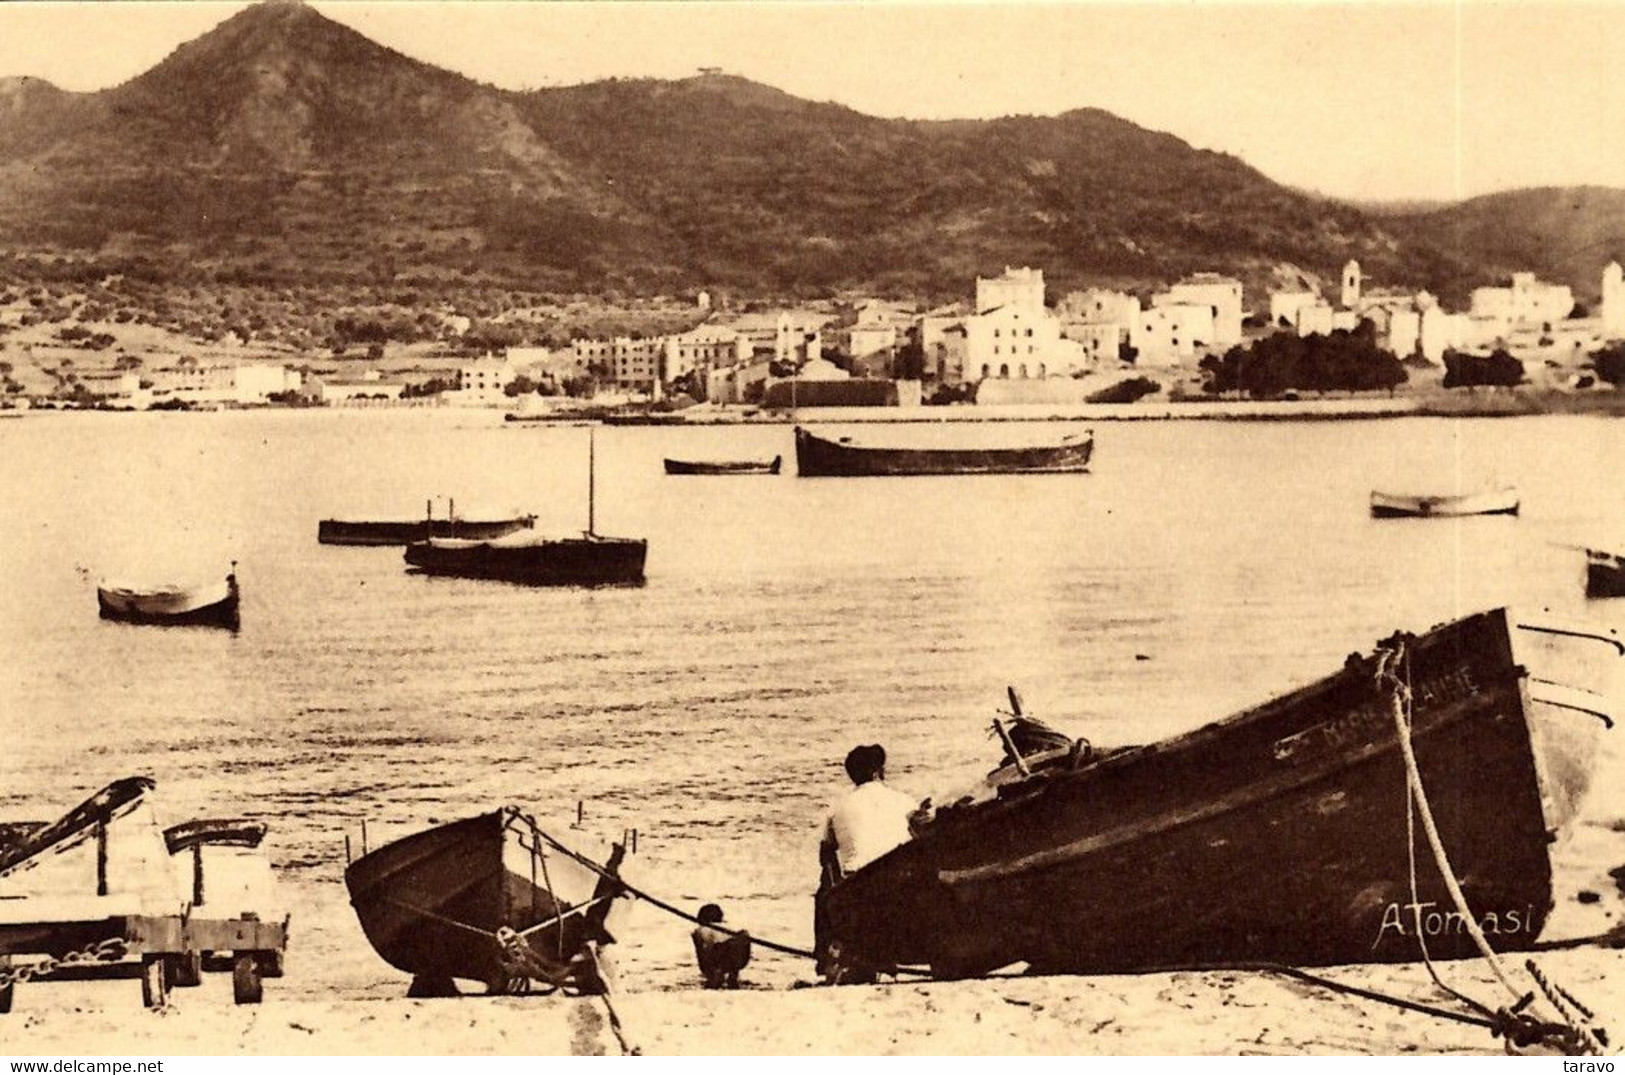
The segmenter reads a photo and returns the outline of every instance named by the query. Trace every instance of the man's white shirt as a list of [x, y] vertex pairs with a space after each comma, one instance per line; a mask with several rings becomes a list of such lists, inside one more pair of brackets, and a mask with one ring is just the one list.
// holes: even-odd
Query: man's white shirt
[[849, 875], [912, 838], [907, 820], [919, 805], [916, 800], [876, 780], [856, 787], [833, 807], [827, 827], [835, 842], [838, 860], [843, 872]]

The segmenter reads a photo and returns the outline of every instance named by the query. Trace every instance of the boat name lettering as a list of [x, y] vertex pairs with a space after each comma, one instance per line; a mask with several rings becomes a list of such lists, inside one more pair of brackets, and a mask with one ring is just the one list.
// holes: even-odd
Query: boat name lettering
[[[1433, 901], [1407, 903], [1391, 902], [1385, 907], [1373, 949], [1377, 948], [1390, 932], [1399, 937], [1413, 937], [1420, 933], [1427, 937], [1464, 934], [1466, 919], [1456, 910], [1437, 910], [1441, 905]], [[1477, 915], [1479, 929], [1486, 935], [1505, 935], [1521, 933], [1533, 928], [1536, 923], [1533, 906], [1522, 909], [1513, 909], [1502, 912], [1488, 911]]]
[[[1367, 741], [1391, 725], [1393, 719], [1389, 702], [1384, 698], [1368, 702], [1332, 720], [1279, 739], [1274, 743], [1273, 754], [1277, 761], [1295, 761], [1313, 746], [1342, 749], [1360, 741]], [[1476, 694], [1478, 687], [1470, 667], [1462, 666], [1449, 672], [1423, 681], [1412, 690], [1416, 708], [1446, 705]]]

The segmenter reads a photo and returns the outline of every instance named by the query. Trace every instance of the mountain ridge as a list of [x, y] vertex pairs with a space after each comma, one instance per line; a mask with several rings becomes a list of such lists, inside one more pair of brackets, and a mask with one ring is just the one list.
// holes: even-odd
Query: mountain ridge
[[863, 287], [890, 292], [956, 292], [1005, 263], [1042, 265], [1060, 287], [1095, 281], [1150, 285], [1205, 268], [1234, 273], [1258, 289], [1285, 263], [1329, 277], [1351, 256], [1376, 280], [1452, 293], [1522, 265], [1539, 243], [1494, 243], [1488, 231], [1432, 212], [1386, 215], [1286, 188], [1244, 162], [1086, 106], [1056, 116], [934, 121], [879, 118], [717, 71], [677, 80], [619, 79], [523, 91], [501, 89], [405, 56], [300, 4], [274, 0], [241, 11], [139, 75], [109, 89], [77, 95], [34, 79], [0, 81], [0, 248], [73, 252], [87, 257], [140, 256], [186, 268], [263, 279], [482, 279], [549, 288], [655, 290], [714, 285], [763, 294]]

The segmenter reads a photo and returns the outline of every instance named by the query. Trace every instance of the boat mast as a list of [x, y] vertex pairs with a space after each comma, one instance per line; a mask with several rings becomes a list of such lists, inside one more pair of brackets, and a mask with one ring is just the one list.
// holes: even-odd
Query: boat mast
[[589, 516], [587, 534], [590, 536], [595, 534], [595, 431], [589, 426]]

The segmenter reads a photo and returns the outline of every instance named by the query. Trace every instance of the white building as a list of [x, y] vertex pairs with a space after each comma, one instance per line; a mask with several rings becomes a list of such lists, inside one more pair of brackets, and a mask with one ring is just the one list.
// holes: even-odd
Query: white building
[[1299, 311], [1305, 307], [1314, 305], [1320, 302], [1320, 298], [1315, 292], [1307, 290], [1273, 291], [1269, 297], [1269, 316], [1272, 327], [1283, 325], [1296, 328]]
[[1539, 282], [1533, 273], [1514, 273], [1510, 287], [1477, 288], [1472, 292], [1470, 313], [1476, 318], [1496, 319], [1509, 327], [1522, 324], [1550, 324], [1567, 318], [1574, 308], [1574, 301], [1570, 287]]
[[1239, 281], [1216, 273], [1196, 273], [1180, 281], [1163, 293], [1153, 297], [1153, 306], [1205, 306], [1209, 308], [1212, 322], [1210, 333], [1202, 342], [1211, 347], [1226, 348], [1242, 341], [1242, 315], [1243, 287]]
[[1625, 270], [1616, 262], [1610, 262], [1603, 272], [1601, 294], [1601, 335], [1608, 340], [1625, 339]]
[[1316, 333], [1323, 336], [1330, 335], [1334, 327], [1334, 308], [1328, 303], [1318, 300], [1314, 303], [1302, 306], [1298, 309], [1295, 324], [1296, 335], [1302, 338]]
[[1142, 365], [1174, 365], [1193, 356], [1199, 350], [1212, 344], [1215, 334], [1212, 306], [1205, 304], [1200, 305], [1165, 303], [1141, 311], [1130, 329], [1130, 343], [1137, 353], [1136, 363]]
[[1342, 272], [1340, 293], [1341, 307], [1346, 310], [1355, 310], [1359, 308], [1362, 295], [1362, 273], [1358, 262], [1352, 259], [1345, 264]]
[[749, 360], [749, 345], [737, 330], [726, 327], [703, 324], [685, 332], [666, 337], [663, 341], [665, 352], [665, 378], [669, 381], [692, 371], [699, 371], [703, 374], [715, 369], [737, 366]]
[[400, 382], [384, 380], [377, 371], [370, 371], [358, 378], [315, 378], [316, 397], [323, 405], [340, 406], [371, 402], [397, 400], [403, 397], [405, 385]]
[[1077, 343], [1090, 364], [1097, 365], [1117, 362], [1121, 353], [1121, 346], [1132, 322], [1121, 324], [1114, 322], [1072, 321], [1063, 324], [1062, 332], [1064, 337]]
[[976, 380], [995, 378], [1038, 378], [1071, 374], [1087, 365], [1082, 345], [1061, 335], [1061, 321], [1042, 307], [1042, 299], [1036, 312], [1029, 306], [1000, 307], [963, 319], [965, 342], [963, 366], [965, 379]]
[[241, 404], [265, 403], [274, 395], [290, 392], [296, 392], [301, 388], [302, 378], [299, 372], [280, 365], [262, 364], [246, 364], [235, 367], [233, 378], [235, 401]]
[[1007, 266], [1001, 276], [990, 278], [978, 277], [976, 281], [976, 312], [980, 315], [999, 308], [1015, 309], [1035, 313], [1044, 310], [1045, 285], [1042, 271], [1026, 267], [1015, 269]]

